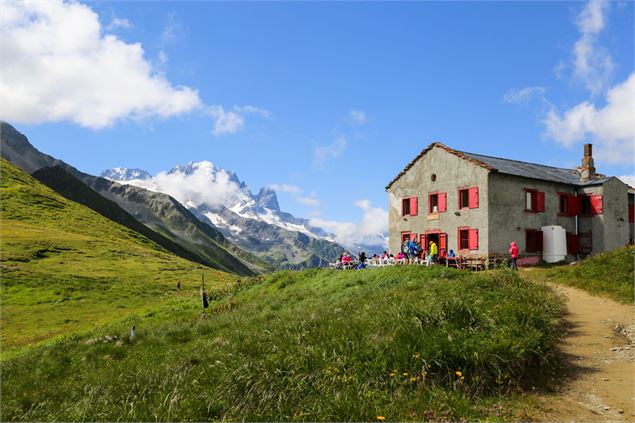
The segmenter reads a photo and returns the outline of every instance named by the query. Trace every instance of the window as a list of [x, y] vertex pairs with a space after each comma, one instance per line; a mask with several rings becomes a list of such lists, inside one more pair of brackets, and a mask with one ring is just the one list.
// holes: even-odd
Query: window
[[568, 197], [570, 197], [566, 194], [559, 194], [559, 204], [558, 213], [561, 215], [568, 215]]
[[580, 197], [581, 199], [581, 214], [583, 215], [587, 215], [587, 216], [592, 214], [591, 201], [591, 196], [585, 195]]
[[525, 189], [525, 210], [532, 212], [545, 212], [545, 197], [544, 192], [541, 192], [534, 189]]
[[469, 249], [469, 228], [467, 229], [459, 229], [458, 240], [459, 250], [464, 250]]
[[474, 229], [467, 227], [458, 227], [458, 233], [457, 240], [459, 250], [478, 250], [478, 229]]
[[458, 197], [459, 199], [459, 209], [468, 208], [478, 208], [479, 204], [478, 187], [459, 189]]
[[444, 212], [446, 211], [447, 196], [446, 193], [429, 193], [429, 214]]
[[410, 240], [412, 235], [411, 236], [411, 232], [407, 231], [401, 232], [402, 244], [406, 241]]
[[558, 193], [558, 215], [563, 216], [574, 216], [578, 214], [578, 197], [572, 194], [568, 193]]
[[630, 203], [628, 206], [628, 215], [629, 223], [635, 223], [635, 208], [633, 203]]
[[541, 231], [533, 229], [526, 229], [526, 238], [525, 249], [527, 253], [536, 253], [542, 250], [543, 239]]
[[438, 194], [430, 194], [429, 197], [429, 213], [437, 213], [438, 211]]
[[418, 201], [417, 197], [408, 197], [402, 199], [402, 216], [416, 216], [418, 213]]

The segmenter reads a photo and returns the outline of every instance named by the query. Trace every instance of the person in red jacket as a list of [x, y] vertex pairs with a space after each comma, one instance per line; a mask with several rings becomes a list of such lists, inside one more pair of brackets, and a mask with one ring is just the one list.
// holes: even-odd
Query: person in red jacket
[[517, 246], [516, 242], [512, 241], [510, 244], [509, 252], [511, 256], [511, 266], [512, 270], [518, 270], [517, 263], [518, 256], [519, 254], [519, 250]]

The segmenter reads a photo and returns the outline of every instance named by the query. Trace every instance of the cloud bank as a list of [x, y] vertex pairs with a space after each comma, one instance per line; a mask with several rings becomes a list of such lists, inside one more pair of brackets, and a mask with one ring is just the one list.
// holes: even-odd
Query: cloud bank
[[[39, 123], [69, 121], [84, 127], [95, 129], [108, 127], [123, 119], [141, 120], [151, 117], [168, 118], [197, 111], [206, 113], [213, 118], [213, 134], [231, 134], [243, 128], [245, 115], [256, 111], [261, 115], [263, 110], [248, 106], [227, 112], [220, 106], [205, 106], [196, 89], [171, 83], [151, 62], [144, 57], [145, 52], [140, 43], [128, 43], [107, 32], [119, 28], [132, 28], [132, 24], [126, 19], [115, 17], [106, 28], [100, 24], [99, 16], [87, 5], [59, 0], [41, 1], [3, 1], [0, 19], [0, 118], [7, 121], [23, 123]], [[160, 66], [167, 61], [167, 55], [162, 51], [158, 61]]]
[[354, 203], [362, 212], [362, 219], [360, 223], [327, 220], [316, 218], [309, 220], [312, 225], [323, 228], [336, 236], [337, 241], [343, 245], [351, 247], [355, 245], [376, 247], [378, 250], [387, 248], [388, 236], [387, 237], [388, 215], [388, 211], [378, 207], [373, 207], [370, 201], [362, 198]]

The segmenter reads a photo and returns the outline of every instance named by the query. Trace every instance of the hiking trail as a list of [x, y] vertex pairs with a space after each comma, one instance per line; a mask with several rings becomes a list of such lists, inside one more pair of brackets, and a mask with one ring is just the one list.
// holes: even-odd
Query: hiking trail
[[566, 331], [560, 345], [565, 361], [565, 367], [562, 373], [563, 381], [555, 387], [554, 392], [539, 394], [538, 398], [541, 405], [539, 420], [564, 422], [635, 421], [635, 416], [633, 404], [635, 397], [635, 324], [634, 315], [635, 307], [631, 304], [620, 304], [610, 299], [592, 295], [580, 289], [549, 283], [551, 287], [564, 296], [567, 308], [566, 321]]

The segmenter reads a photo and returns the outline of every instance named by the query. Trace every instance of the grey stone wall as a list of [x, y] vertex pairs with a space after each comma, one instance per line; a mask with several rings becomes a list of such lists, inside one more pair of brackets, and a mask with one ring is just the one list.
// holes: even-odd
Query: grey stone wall
[[[488, 232], [487, 228], [488, 218], [488, 186], [487, 181], [489, 170], [454, 155], [439, 147], [434, 147], [418, 160], [410, 170], [391, 186], [388, 191], [389, 223], [389, 251], [395, 255], [400, 249], [402, 231], [409, 231], [421, 234], [428, 230], [437, 230], [447, 234], [448, 249], [458, 250], [457, 227], [465, 226], [479, 230], [478, 249], [470, 252], [477, 254], [485, 254], [488, 250]], [[458, 210], [458, 188], [475, 187], [479, 187], [479, 208]], [[447, 192], [447, 212], [438, 213], [438, 218], [429, 220], [428, 207], [428, 196], [429, 192]], [[402, 217], [401, 198], [418, 196], [418, 216]], [[436, 175], [436, 182], [431, 180], [432, 173]]]
[[[516, 241], [521, 253], [525, 255], [536, 255], [526, 251], [526, 229], [540, 230], [542, 226], [554, 225], [563, 226], [568, 233], [575, 233], [575, 217], [559, 216], [559, 193], [575, 194], [575, 188], [569, 185], [520, 177], [505, 174], [491, 173], [489, 180], [489, 237], [490, 253], [499, 254], [507, 254], [511, 241]], [[533, 212], [525, 211], [525, 189], [534, 189], [545, 193], [545, 212]]]

